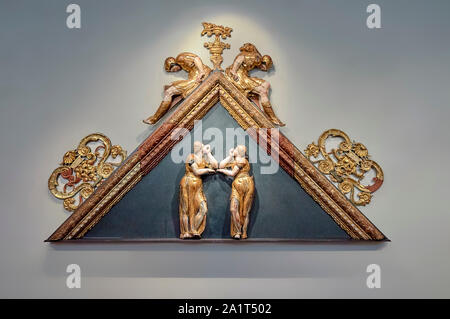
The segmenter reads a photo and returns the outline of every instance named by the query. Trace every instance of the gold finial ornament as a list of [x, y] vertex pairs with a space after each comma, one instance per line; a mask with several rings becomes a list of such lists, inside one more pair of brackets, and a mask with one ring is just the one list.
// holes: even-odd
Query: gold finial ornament
[[[354, 141], [352, 142], [346, 133], [337, 129], [330, 129], [321, 134], [318, 140], [318, 144], [313, 143], [309, 144], [305, 150], [305, 155], [309, 158], [314, 158], [319, 160], [311, 160], [318, 168], [320, 172], [328, 176], [331, 181], [337, 184], [339, 190], [350, 199], [353, 204], [363, 206], [367, 205], [372, 200], [372, 194], [381, 187], [384, 179], [384, 175], [382, 169], [375, 161], [371, 160], [366, 147], [362, 144]], [[327, 139], [331, 137], [337, 137], [344, 140], [339, 144], [337, 149], [333, 148], [327, 153], [326, 146]], [[366, 175], [370, 171], [374, 171], [375, 175], [371, 185], [363, 185], [362, 182]], [[359, 199], [355, 199], [356, 192]]]
[[[126, 159], [127, 153], [118, 145], [112, 146], [110, 139], [106, 136], [100, 133], [95, 133], [87, 136], [81, 140], [77, 149], [68, 151], [64, 154], [62, 162], [58, 168], [53, 171], [48, 181], [48, 187], [50, 191], [56, 198], [64, 200], [63, 205], [66, 210], [73, 211], [77, 209], [81, 203], [91, 195], [103, 180], [109, 177], [118, 166]], [[119, 161], [106, 161], [120, 157]], [[79, 195], [78, 199], [75, 198], [78, 193]], [[93, 151], [90, 146], [95, 147]]]
[[202, 23], [204, 29], [201, 33], [201, 36], [208, 35], [206, 36], [210, 37], [215, 34], [215, 38], [214, 42], [208, 42], [204, 43], [205, 48], [209, 50], [211, 55], [210, 59], [213, 64], [214, 69], [222, 71], [224, 70], [221, 67], [223, 60], [222, 54], [224, 49], [229, 49], [231, 45], [220, 41], [220, 37], [225, 40], [227, 37], [231, 37], [232, 28], [205, 22]]

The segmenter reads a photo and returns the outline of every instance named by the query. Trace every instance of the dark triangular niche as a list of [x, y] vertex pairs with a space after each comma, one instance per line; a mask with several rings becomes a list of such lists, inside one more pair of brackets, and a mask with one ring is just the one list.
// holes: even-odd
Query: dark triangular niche
[[[260, 161], [252, 164], [252, 173], [255, 179], [256, 195], [251, 213], [249, 229], [249, 239], [324, 239], [350, 239], [346, 232], [342, 230], [326, 212], [303, 190], [299, 184], [280, 167], [275, 174], [261, 174], [261, 166], [267, 167], [269, 157], [261, 150]], [[83, 238], [92, 239], [175, 239], [179, 236], [178, 200], [179, 190], [179, 183], [184, 173], [184, 163], [174, 163], [170, 153], [165, 158], [114, 206]], [[204, 177], [204, 190], [208, 203], [208, 211], [206, 228], [202, 238], [230, 238], [230, 224], [229, 201], [232, 180], [220, 174]], [[196, 133], [215, 127], [223, 132], [228, 128], [239, 128], [238, 124], [221, 105], [217, 103], [203, 119], [201, 128], [197, 127], [183, 141], [190, 138], [192, 144]], [[217, 150], [212, 150], [218, 161], [228, 154], [225, 141], [220, 155]], [[248, 148], [259, 148], [254, 140], [242, 133]], [[203, 138], [203, 143], [215, 142]], [[179, 149], [182, 144], [178, 144], [174, 150]]]

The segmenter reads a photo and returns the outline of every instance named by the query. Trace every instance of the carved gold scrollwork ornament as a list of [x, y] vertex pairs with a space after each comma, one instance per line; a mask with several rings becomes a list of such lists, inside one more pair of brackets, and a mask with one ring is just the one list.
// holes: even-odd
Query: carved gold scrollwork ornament
[[204, 43], [204, 47], [208, 49], [211, 55], [210, 59], [213, 64], [214, 68], [218, 70], [223, 71], [221, 67], [223, 60], [222, 54], [224, 49], [229, 49], [231, 45], [220, 41], [220, 37], [225, 40], [227, 37], [231, 37], [232, 28], [205, 22], [202, 23], [204, 29], [201, 33], [201, 36], [208, 35], [206, 36], [210, 37], [215, 34], [215, 40], [212, 42], [208, 42]]
[[51, 193], [58, 199], [62, 199], [64, 208], [69, 211], [73, 211], [77, 209], [81, 203], [91, 195], [104, 179], [108, 178], [116, 168], [125, 160], [127, 153], [118, 145], [112, 146], [110, 139], [104, 135], [99, 133], [95, 133], [87, 136], [81, 140], [77, 149], [68, 151], [64, 154], [62, 162], [58, 168], [53, 171], [48, 181], [48, 187]]
[[[340, 130], [335, 129], [331, 129], [324, 132], [319, 138], [317, 144], [313, 143], [309, 144], [305, 150], [305, 155], [318, 167], [319, 171], [328, 176], [331, 181], [337, 184], [338, 189], [352, 201], [355, 205], [364, 206], [370, 203], [373, 193], [382, 185], [384, 178], [383, 172], [381, 168], [375, 161], [371, 160], [367, 148], [362, 144], [357, 142], [351, 141], [347, 134]], [[327, 152], [326, 147], [327, 138], [336, 137], [343, 139], [338, 148], [334, 148]], [[363, 180], [369, 171], [375, 171], [375, 176], [370, 185], [363, 185]], [[354, 199], [356, 194], [359, 199]]]

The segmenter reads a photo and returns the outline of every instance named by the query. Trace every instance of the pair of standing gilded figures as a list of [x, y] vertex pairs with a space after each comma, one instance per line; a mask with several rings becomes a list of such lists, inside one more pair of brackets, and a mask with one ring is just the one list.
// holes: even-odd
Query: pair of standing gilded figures
[[193, 238], [200, 238], [206, 226], [207, 206], [207, 201], [203, 191], [203, 184], [201, 176], [218, 172], [229, 176], [234, 177], [230, 198], [231, 228], [230, 232], [233, 239], [243, 239], [247, 238], [247, 229], [249, 221], [249, 216], [252, 205], [255, 188], [253, 177], [249, 175], [250, 165], [246, 157], [246, 147], [243, 145], [239, 145], [235, 148], [230, 150], [229, 155], [219, 163], [213, 156], [209, 145], [204, 145], [200, 142], [196, 141], [194, 144], [194, 152], [187, 157], [185, 165], [185, 174], [180, 183], [179, 213], [180, 217], [180, 238], [184, 239]]

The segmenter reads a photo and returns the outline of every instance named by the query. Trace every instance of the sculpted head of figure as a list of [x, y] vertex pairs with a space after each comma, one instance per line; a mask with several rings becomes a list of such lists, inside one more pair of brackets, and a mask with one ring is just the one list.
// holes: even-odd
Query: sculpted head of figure
[[240, 47], [240, 51], [243, 52], [252, 52], [259, 53], [255, 45], [254, 45], [250, 43], [246, 43], [244, 44]]
[[181, 69], [180, 65], [177, 64], [175, 58], [171, 57], [167, 57], [164, 63], [164, 68], [166, 72], [176, 72], [181, 70]]
[[267, 71], [272, 68], [273, 64], [272, 58], [268, 55], [264, 55], [262, 58], [262, 62], [259, 67], [262, 71]]
[[246, 151], [246, 146], [242, 145], [238, 145], [234, 150], [233, 155], [236, 157], [245, 157]]
[[193, 147], [194, 153], [196, 153], [196, 154], [203, 151], [203, 144], [201, 142], [197, 141], [195, 141]]

